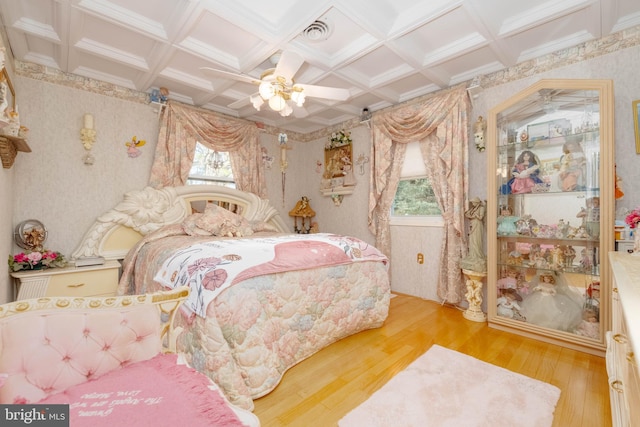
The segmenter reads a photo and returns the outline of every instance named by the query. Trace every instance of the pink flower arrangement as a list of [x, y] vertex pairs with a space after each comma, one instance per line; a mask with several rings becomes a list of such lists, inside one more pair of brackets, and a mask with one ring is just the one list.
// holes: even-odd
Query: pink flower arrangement
[[627, 215], [625, 221], [629, 226], [632, 229], [636, 228], [637, 224], [640, 223], [640, 208], [636, 208]]
[[8, 263], [11, 271], [29, 270], [38, 269], [59, 267], [63, 267], [66, 265], [66, 261], [63, 255], [58, 252], [47, 250], [40, 251], [34, 251], [13, 255], [9, 255]]

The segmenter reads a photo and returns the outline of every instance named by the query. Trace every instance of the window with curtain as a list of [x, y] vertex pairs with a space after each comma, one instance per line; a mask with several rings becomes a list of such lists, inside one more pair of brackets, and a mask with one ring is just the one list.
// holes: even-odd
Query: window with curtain
[[440, 209], [437, 203], [435, 194], [427, 175], [426, 168], [420, 151], [419, 143], [408, 143], [404, 162], [401, 173], [401, 177], [391, 210], [391, 225], [409, 225], [442, 226], [443, 222]]
[[187, 185], [213, 184], [234, 188], [236, 188], [228, 152], [221, 152], [210, 149], [197, 142], [195, 150], [194, 160], [190, 170]]

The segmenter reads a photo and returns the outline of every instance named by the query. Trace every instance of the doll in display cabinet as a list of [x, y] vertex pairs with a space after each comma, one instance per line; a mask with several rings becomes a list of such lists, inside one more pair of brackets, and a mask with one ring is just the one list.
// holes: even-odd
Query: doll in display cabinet
[[[529, 293], [529, 283], [524, 280], [524, 275], [517, 269], [512, 267], [507, 269], [507, 270], [503, 277], [497, 281], [496, 286], [497, 284], [498, 293], [500, 294], [507, 290], [512, 290], [518, 293], [518, 296], [525, 295]], [[522, 302], [522, 297], [517, 300]]]
[[517, 235], [516, 223], [520, 218], [517, 216], [513, 216], [510, 207], [502, 207], [500, 210], [500, 215], [497, 219], [498, 223], [497, 231], [498, 235]]
[[589, 338], [598, 339], [600, 334], [599, 311], [597, 307], [593, 307], [585, 306], [583, 313], [583, 319], [576, 329], [575, 332], [577, 335], [584, 336]]
[[585, 230], [588, 235], [593, 238], [598, 239], [600, 234], [600, 197], [591, 197], [586, 200], [586, 214], [585, 218], [584, 223]]
[[571, 289], [562, 275], [557, 275], [552, 272], [546, 272], [538, 275], [532, 282], [531, 294], [522, 302], [522, 314], [526, 317], [527, 322], [552, 329], [570, 332], [575, 330], [582, 320], [582, 298], [579, 293]]
[[506, 270], [506, 275], [497, 281], [496, 285], [497, 285], [499, 292], [502, 292], [507, 289], [511, 289], [515, 290], [518, 286], [519, 276], [519, 272], [514, 268], [510, 268]]
[[594, 248], [582, 248], [580, 255], [580, 259], [579, 263], [581, 268], [583, 272], [589, 272], [593, 270], [595, 265], [594, 262]]
[[599, 308], [600, 304], [599, 305], [600, 293], [600, 281], [596, 281], [591, 283], [588, 287], [586, 291], [586, 296], [585, 307], [590, 307]]
[[586, 158], [581, 146], [578, 141], [571, 140], [564, 143], [562, 148], [563, 154], [560, 160], [560, 170], [558, 175], [559, 181], [559, 186], [562, 191], [576, 191], [585, 189], [585, 180]]
[[576, 250], [570, 245], [565, 245], [567, 246], [563, 246], [565, 265], [566, 268], [572, 268], [573, 266], [574, 261], [576, 257]]
[[548, 268], [548, 263], [545, 257], [545, 255], [540, 245], [538, 244], [532, 244], [530, 248], [529, 255], [529, 266], [536, 268]]
[[529, 150], [524, 150], [518, 157], [511, 171], [512, 177], [508, 182], [508, 188], [511, 194], [516, 194], [531, 193], [536, 184], [541, 184], [544, 182], [539, 178], [540, 170], [540, 163], [535, 154]]
[[505, 289], [501, 292], [501, 296], [497, 300], [497, 315], [505, 317], [512, 319], [524, 321], [526, 320], [521, 313], [521, 308], [518, 303], [522, 301], [522, 297], [517, 293], [515, 289]]

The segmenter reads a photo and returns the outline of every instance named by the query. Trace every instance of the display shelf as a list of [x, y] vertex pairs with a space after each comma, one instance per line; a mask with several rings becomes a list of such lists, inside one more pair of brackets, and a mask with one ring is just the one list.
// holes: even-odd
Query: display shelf
[[4, 168], [11, 168], [13, 165], [18, 152], [31, 152], [31, 149], [25, 139], [8, 135], [0, 134], [0, 157]]
[[490, 326], [603, 356], [606, 347], [605, 334], [610, 325], [610, 273], [606, 260], [601, 259], [614, 245], [613, 228], [614, 159], [613, 148], [613, 82], [606, 80], [542, 80], [492, 109], [488, 118], [488, 156], [487, 241], [488, 256], [487, 287], [488, 321]]

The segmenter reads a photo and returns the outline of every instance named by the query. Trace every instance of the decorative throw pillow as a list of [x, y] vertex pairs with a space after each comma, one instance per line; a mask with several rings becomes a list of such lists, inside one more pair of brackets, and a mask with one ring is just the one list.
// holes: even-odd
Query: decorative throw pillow
[[240, 237], [252, 235], [253, 231], [251, 224], [248, 220], [241, 216], [233, 213], [226, 209], [222, 208], [215, 204], [209, 203], [201, 217], [197, 218], [195, 224], [200, 228], [207, 231], [216, 236], [235, 237]]
[[201, 213], [195, 213], [190, 215], [182, 222], [182, 226], [183, 230], [187, 235], [194, 236], [210, 236], [212, 233], [197, 226], [197, 221], [204, 215]]

